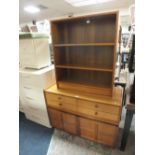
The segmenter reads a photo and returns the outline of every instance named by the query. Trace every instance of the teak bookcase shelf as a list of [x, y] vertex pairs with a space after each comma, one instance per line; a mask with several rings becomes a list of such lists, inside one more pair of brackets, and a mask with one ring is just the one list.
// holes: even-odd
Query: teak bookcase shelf
[[115, 60], [116, 48], [118, 40], [118, 12], [112, 12], [110, 13], [98, 14], [86, 16], [69, 18], [65, 19], [51, 21], [51, 25], [54, 55], [57, 86], [58, 88], [65, 89], [77, 90], [89, 93], [97, 94], [106, 95], [112, 96], [113, 92], [113, 85], [115, 69]]

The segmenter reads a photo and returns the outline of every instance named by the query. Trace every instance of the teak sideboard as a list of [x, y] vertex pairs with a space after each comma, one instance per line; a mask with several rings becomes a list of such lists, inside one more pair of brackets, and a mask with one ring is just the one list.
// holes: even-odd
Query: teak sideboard
[[45, 98], [47, 105], [48, 112], [50, 120], [52, 126], [56, 128], [61, 129], [72, 134], [74, 134], [94, 141], [112, 146], [115, 146], [118, 134], [118, 127], [120, 119], [121, 111], [122, 89], [120, 88], [114, 88], [114, 90], [113, 97], [104, 96], [98, 95], [94, 95], [86, 94], [75, 91], [65, 90], [59, 89], [58, 90], [56, 85], [54, 85], [44, 91]]

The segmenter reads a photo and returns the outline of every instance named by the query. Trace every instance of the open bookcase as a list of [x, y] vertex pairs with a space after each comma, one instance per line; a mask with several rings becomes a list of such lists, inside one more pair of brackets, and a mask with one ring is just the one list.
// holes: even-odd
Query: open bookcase
[[51, 29], [53, 44], [54, 57], [55, 63], [55, 67], [57, 86], [60, 89], [68, 89], [81, 91], [89, 93], [107, 95], [111, 96], [113, 92], [113, 85], [115, 69], [115, 59], [116, 51], [118, 40], [118, 12], [109, 12], [111, 13], [97, 14], [79, 17], [75, 17], [51, 21]]

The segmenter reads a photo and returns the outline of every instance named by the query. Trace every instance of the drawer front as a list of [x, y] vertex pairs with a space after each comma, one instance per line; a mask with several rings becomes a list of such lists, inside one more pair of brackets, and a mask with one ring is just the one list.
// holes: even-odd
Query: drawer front
[[76, 111], [77, 104], [77, 100], [74, 98], [64, 96], [55, 94], [52, 94], [46, 93], [47, 105], [50, 107], [57, 108], [68, 111], [70, 110], [71, 111]]
[[79, 100], [78, 105], [78, 106], [86, 108], [93, 109], [98, 111], [105, 112], [113, 114], [119, 114], [120, 112], [120, 111], [119, 107], [108, 105], [95, 102], [88, 101], [84, 100]]
[[30, 86], [36, 88], [34, 87], [38, 88], [38, 87], [43, 89], [44, 87], [43, 77], [41, 76], [25, 74], [24, 74], [20, 75], [20, 77], [21, 81], [20, 79], [21, 82], [20, 85], [24, 86], [22, 87], [26, 86]]
[[118, 135], [118, 129], [119, 131], [118, 127], [111, 125], [103, 123], [98, 123], [98, 136], [97, 138], [99, 142], [105, 144], [113, 146], [115, 145]]
[[26, 112], [35, 113], [33, 114], [40, 115], [42, 117], [47, 117], [48, 116], [47, 113], [46, 106], [38, 106], [34, 104], [26, 103], [24, 103], [24, 109]]
[[120, 117], [118, 115], [114, 115], [109, 113], [99, 112], [101, 111], [96, 111], [92, 109], [89, 109], [77, 106], [79, 107], [76, 109], [78, 109], [78, 113], [79, 113], [85, 116], [90, 116], [88, 117], [94, 118], [101, 121], [105, 121], [111, 123], [116, 123], [116, 125], [119, 121]]
[[65, 110], [69, 111], [67, 110], [72, 111], [76, 111], [77, 109], [76, 110], [77, 104], [77, 100], [74, 98], [64, 96], [60, 96], [59, 102], [61, 107], [63, 107], [61, 108]]
[[47, 100], [47, 104], [50, 105], [52, 104], [52, 101], [57, 101], [58, 103], [59, 99], [59, 95], [45, 92], [45, 95]]
[[79, 124], [80, 128], [80, 136], [91, 140], [95, 140], [97, 137], [97, 123], [94, 121], [82, 118], [79, 118], [79, 122], [80, 126]]
[[29, 86], [25, 86], [20, 89], [20, 94], [21, 98], [25, 98], [26, 100], [26, 98], [30, 100], [34, 100], [36, 102], [43, 102], [44, 101], [43, 90], [41, 89], [34, 88]]

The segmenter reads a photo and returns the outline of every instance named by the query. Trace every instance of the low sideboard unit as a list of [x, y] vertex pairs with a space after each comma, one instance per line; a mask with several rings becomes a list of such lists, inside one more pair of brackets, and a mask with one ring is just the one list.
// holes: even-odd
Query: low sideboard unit
[[115, 146], [117, 140], [119, 127], [118, 128], [121, 113], [122, 89], [120, 88], [115, 87], [113, 97], [104, 96], [100, 95], [95, 95], [85, 94], [78, 91], [64, 90], [57, 89], [56, 85], [54, 85], [44, 91], [45, 98], [47, 106], [49, 116], [51, 124], [54, 127], [65, 131], [82, 137], [88, 139], [101, 143], [111, 146]]

